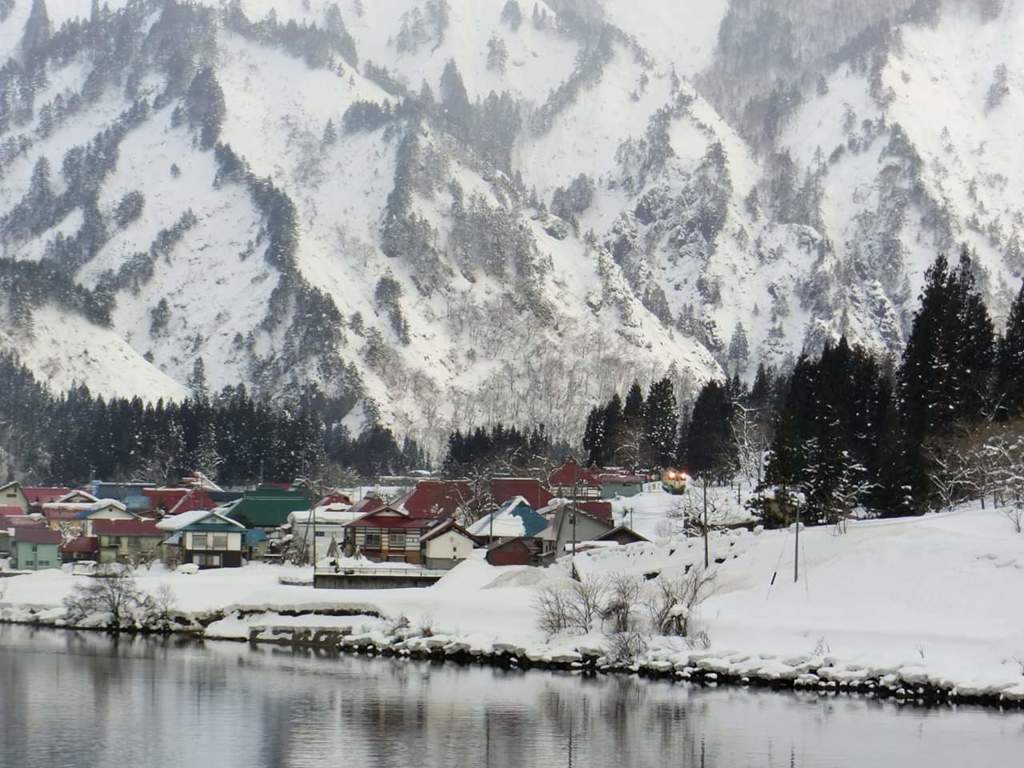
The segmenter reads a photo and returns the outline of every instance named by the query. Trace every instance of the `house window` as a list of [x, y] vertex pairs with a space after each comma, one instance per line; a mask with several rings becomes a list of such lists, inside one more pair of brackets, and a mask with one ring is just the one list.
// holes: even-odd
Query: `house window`
[[192, 536], [192, 548], [195, 550], [203, 550], [208, 549], [208, 534], [202, 533], [194, 533]]
[[404, 532], [393, 532], [389, 534], [389, 549], [404, 549], [406, 545], [406, 537]]
[[216, 533], [212, 535], [212, 549], [217, 550], [226, 550], [228, 547], [228, 535], [225, 533]]
[[364, 533], [364, 538], [363, 547], [371, 549], [379, 549], [381, 545], [381, 534], [380, 530], [374, 529], [367, 529]]
[[193, 563], [201, 567], [221, 567], [221, 554], [198, 554], [193, 557]]

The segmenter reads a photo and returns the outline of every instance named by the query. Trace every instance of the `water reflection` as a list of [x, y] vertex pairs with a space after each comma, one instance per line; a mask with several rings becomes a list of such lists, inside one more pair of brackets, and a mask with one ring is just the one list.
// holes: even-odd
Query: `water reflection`
[[703, 768], [879, 766], [1017, 766], [1024, 737], [1024, 715], [971, 709], [923, 711], [856, 698], [818, 698], [727, 689], [707, 690], [620, 677], [596, 678], [352, 657], [321, 657], [312, 652], [229, 644], [195, 645], [175, 639], [113, 639], [97, 634], [0, 627], [0, 766], [325, 766], [473, 766], [529, 768], [533, 766], [699, 766]]

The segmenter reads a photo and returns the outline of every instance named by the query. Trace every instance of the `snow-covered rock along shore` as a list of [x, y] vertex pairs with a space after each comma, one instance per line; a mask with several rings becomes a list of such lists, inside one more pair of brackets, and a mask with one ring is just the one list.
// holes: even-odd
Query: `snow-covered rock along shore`
[[[545, 636], [537, 627], [535, 601], [539, 589], [566, 579], [567, 568], [493, 567], [478, 559], [465, 562], [430, 589], [330, 591], [280, 583], [308, 577], [308, 569], [258, 565], [188, 575], [157, 570], [137, 574], [137, 586], [153, 594], [170, 588], [177, 628], [202, 638], [315, 645], [331, 649], [487, 661], [508, 665], [627, 670], [710, 683], [734, 682], [835, 691], [857, 691], [909, 700], [972, 700], [1009, 705], [1024, 704], [1024, 542], [1000, 512], [972, 507], [920, 518], [852, 523], [844, 536], [831, 528], [804, 529], [801, 536], [801, 578], [793, 583], [793, 537], [788, 531], [717, 533], [710, 542], [716, 577], [714, 593], [694, 610], [692, 634], [705, 633], [706, 643], [692, 643], [681, 637], [652, 637], [633, 664], [615, 666], [606, 659], [607, 641], [603, 634]], [[670, 539], [578, 554], [575, 565], [584, 579], [622, 574], [671, 576], [702, 563], [703, 547], [698, 539]], [[64, 626], [63, 599], [86, 578], [57, 570], [0, 579], [0, 621]]]

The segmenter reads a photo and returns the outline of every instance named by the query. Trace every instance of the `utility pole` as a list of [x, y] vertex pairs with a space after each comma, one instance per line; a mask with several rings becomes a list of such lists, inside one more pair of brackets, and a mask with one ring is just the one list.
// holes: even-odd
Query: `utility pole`
[[575, 559], [576, 551], [577, 539], [576, 522], [577, 518], [576, 511], [575, 507], [573, 507], [571, 513], [572, 535], [573, 535], [572, 546], [572, 555]]
[[707, 499], [708, 485], [710, 481], [710, 477], [706, 474], [702, 479], [703, 495], [703, 524], [704, 546], [704, 553], [705, 569], [709, 568], [710, 563], [709, 550], [709, 536], [708, 513], [708, 504]]
[[795, 517], [796, 521], [795, 528], [795, 542], [794, 565], [794, 583], [798, 583], [799, 575], [799, 545], [800, 523], [800, 509], [799, 504], [795, 504]]

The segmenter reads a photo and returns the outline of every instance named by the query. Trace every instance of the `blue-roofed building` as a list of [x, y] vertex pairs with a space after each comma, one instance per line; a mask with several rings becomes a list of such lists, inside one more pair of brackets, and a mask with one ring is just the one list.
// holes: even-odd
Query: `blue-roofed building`
[[468, 532], [479, 539], [490, 542], [522, 537], [531, 538], [536, 537], [548, 527], [548, 521], [534, 510], [523, 497], [517, 496], [505, 502], [494, 512], [481, 518], [468, 528]]
[[143, 489], [152, 487], [152, 484], [142, 483], [116, 483], [93, 480], [84, 489], [98, 499], [114, 499], [123, 503], [129, 512], [136, 514], [150, 511], [150, 499], [143, 493]]

